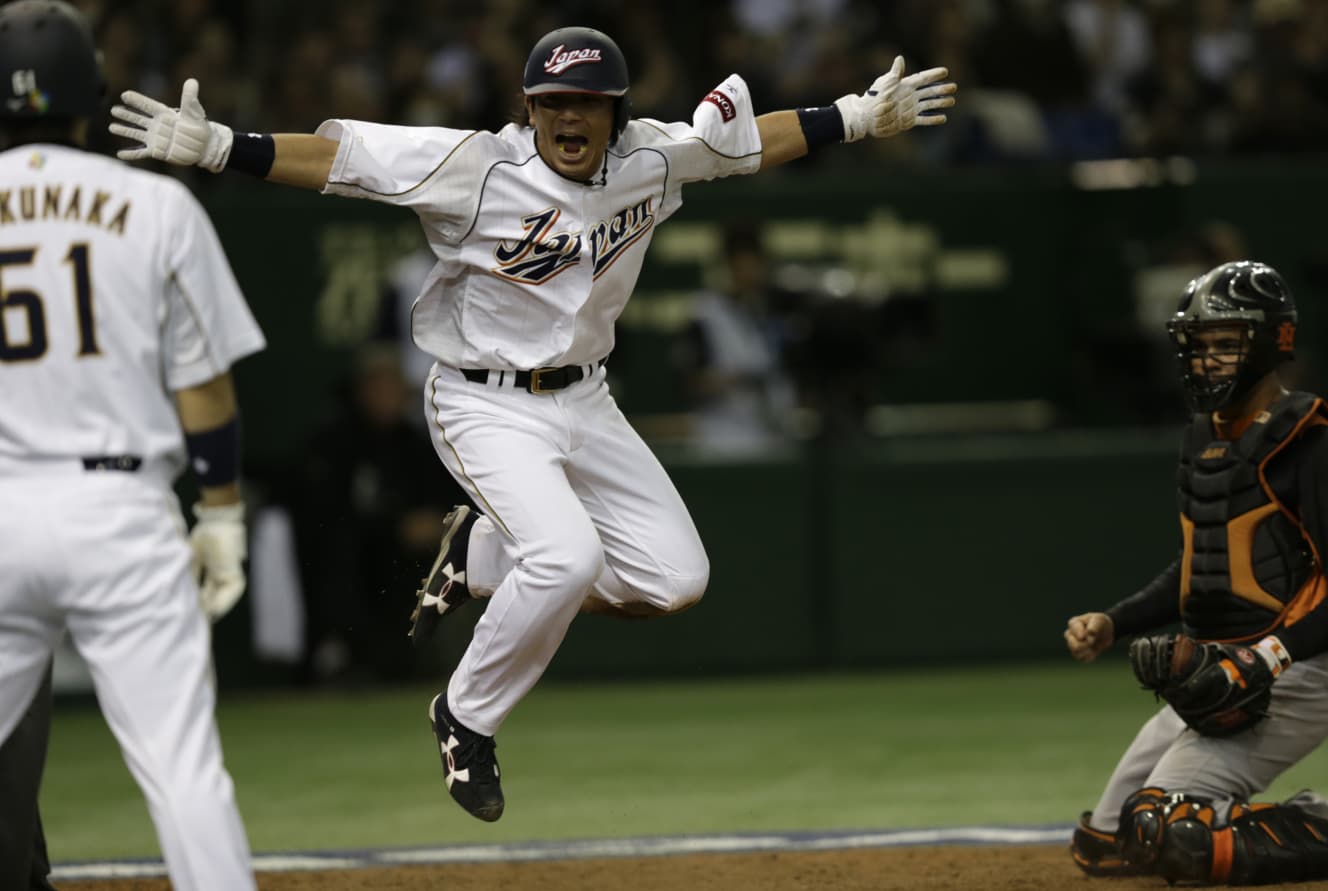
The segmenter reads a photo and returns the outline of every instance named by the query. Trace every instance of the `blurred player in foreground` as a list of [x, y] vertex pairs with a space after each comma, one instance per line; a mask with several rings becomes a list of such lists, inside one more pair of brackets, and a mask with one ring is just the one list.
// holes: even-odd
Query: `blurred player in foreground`
[[940, 67], [905, 77], [902, 57], [862, 95], [848, 95], [825, 107], [754, 114], [746, 83], [734, 74], [702, 98], [690, 123], [631, 118], [627, 64], [615, 41], [597, 30], [577, 27], [554, 30], [535, 44], [523, 73], [525, 120], [494, 132], [330, 120], [314, 134], [241, 134], [205, 118], [196, 81], [186, 80], [178, 110], [131, 91], [124, 94], [111, 131], [137, 143], [120, 155], [241, 171], [275, 182], [409, 207], [418, 214], [437, 261], [413, 309], [413, 339], [437, 360], [425, 390], [436, 453], [481, 509], [458, 508], [448, 516], [439, 556], [419, 595], [412, 634], [425, 639], [442, 615], [475, 596], [492, 598], [449, 684], [428, 707], [451, 796], [476, 818], [496, 821], [505, 808], [492, 737], [544, 672], [579, 609], [645, 617], [680, 612], [701, 599], [710, 565], [686, 507], [659, 462], [625, 419], [607, 388], [604, 365], [614, 344], [614, 323], [633, 291], [655, 226], [679, 209], [683, 184], [766, 169], [800, 157], [818, 146], [894, 135], [918, 125], [941, 125], [955, 89]]
[[1328, 409], [1321, 397], [1285, 389], [1278, 368], [1292, 358], [1297, 312], [1290, 291], [1275, 269], [1252, 261], [1222, 264], [1191, 282], [1169, 327], [1194, 415], [1183, 442], [1177, 479], [1183, 546], [1180, 556], [1146, 587], [1107, 610], [1072, 617], [1063, 636], [1078, 661], [1092, 661], [1116, 640], [1181, 622], [1183, 634], [1136, 638], [1129, 651], [1135, 675], [1169, 703], [1144, 725], [1120, 760], [1094, 810], [1083, 815], [1070, 847], [1077, 865], [1093, 875], [1158, 874], [1171, 881], [1255, 884], [1328, 877], [1328, 810], [1320, 797], [1306, 791], [1281, 804], [1251, 804], [1249, 800], [1328, 737], [1328, 591], [1323, 562], [1328, 543]]
[[[74, 7], [55, 0], [22, 0], [0, 8], [0, 81], [10, 90], [0, 111], [0, 182], [0, 528], [5, 570], [0, 573], [0, 740], [8, 739], [43, 682], [55, 645], [66, 630], [91, 672], [100, 706], [148, 805], [175, 889], [254, 889], [249, 848], [222, 756], [215, 720], [209, 620], [226, 612], [242, 594], [245, 532], [238, 482], [239, 430], [229, 365], [265, 346], [204, 210], [180, 183], [84, 151], [88, 121], [100, 105], [103, 87], [90, 29]], [[193, 534], [188, 537], [172, 486], [188, 458], [200, 491]], [[20, 888], [27, 882], [26, 855], [0, 863], [0, 888]], [[22, 790], [34, 825], [26, 844], [30, 853], [36, 818], [35, 782]], [[19, 808], [15, 790], [0, 789], [7, 807]]]
[[52, 706], [52, 675], [49, 667], [26, 712], [0, 747], [0, 831], [0, 887], [25, 891], [53, 891], [49, 878], [51, 870], [44, 834], [37, 811], [38, 795], [48, 746]]

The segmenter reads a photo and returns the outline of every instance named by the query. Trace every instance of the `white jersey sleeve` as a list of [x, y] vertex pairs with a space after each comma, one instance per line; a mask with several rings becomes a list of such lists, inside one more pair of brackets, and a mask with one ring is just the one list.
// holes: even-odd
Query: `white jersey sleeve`
[[209, 217], [190, 190], [171, 179], [167, 186], [174, 199], [163, 210], [170, 217], [165, 254], [167, 280], [161, 361], [167, 387], [173, 391], [200, 385], [229, 370], [235, 361], [264, 349], [265, 340], [243, 296]]
[[329, 120], [320, 125], [316, 134], [340, 143], [323, 193], [368, 199], [411, 208], [423, 215], [445, 240], [456, 241], [471, 224], [480, 191], [477, 186], [494, 160], [493, 145], [496, 135], [485, 131], [430, 127], [397, 126], [347, 120]]
[[681, 186], [686, 183], [757, 172], [761, 162], [761, 143], [749, 90], [744, 80], [735, 73], [710, 91], [697, 106], [691, 122], [664, 123], [653, 119], [643, 118], [632, 121], [625, 135], [624, 146], [627, 150], [648, 149], [662, 153], [667, 158], [669, 173], [661, 209], [661, 219], [669, 217], [681, 204]]

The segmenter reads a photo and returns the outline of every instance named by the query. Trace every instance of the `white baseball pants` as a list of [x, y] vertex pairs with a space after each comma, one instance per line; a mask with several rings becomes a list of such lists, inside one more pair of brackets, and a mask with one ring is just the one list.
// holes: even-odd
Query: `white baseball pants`
[[613, 604], [646, 603], [666, 613], [683, 609], [702, 597], [709, 575], [709, 563], [687, 508], [661, 465], [615, 405], [601, 366], [585, 379], [552, 393], [532, 394], [491, 372], [486, 383], [470, 382], [455, 369], [435, 364], [426, 387], [426, 409], [436, 450], [446, 467], [474, 498], [484, 515], [472, 528], [466, 569], [469, 588], [492, 597], [450, 682], [447, 704], [459, 722], [482, 734], [493, 735], [517, 703], [544, 673], [583, 601], [592, 596]]
[[[173, 887], [179, 891], [244, 891], [255, 888], [248, 844], [222, 754], [215, 720], [209, 627], [198, 604], [198, 593], [190, 571], [190, 552], [174, 492], [144, 475], [112, 471], [88, 472], [76, 463], [68, 468], [0, 478], [0, 741], [8, 737], [30, 703], [61, 634], [67, 629], [91, 672], [100, 707], [147, 802]], [[52, 849], [58, 859], [58, 837]]]

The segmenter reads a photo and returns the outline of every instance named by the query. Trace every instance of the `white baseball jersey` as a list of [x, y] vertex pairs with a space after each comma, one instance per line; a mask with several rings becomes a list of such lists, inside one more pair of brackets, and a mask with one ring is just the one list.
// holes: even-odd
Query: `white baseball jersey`
[[0, 474], [21, 474], [40, 462], [70, 462], [86, 456], [131, 455], [143, 458], [145, 472], [174, 478], [184, 464], [182, 433], [169, 392], [201, 384], [228, 370], [234, 360], [264, 348], [264, 339], [243, 298], [208, 217], [192, 194], [178, 181], [74, 148], [41, 144], [0, 152]]
[[532, 128], [510, 124], [498, 132], [398, 126], [339, 120], [324, 122], [318, 134], [340, 142], [325, 192], [408, 206], [417, 212], [438, 260], [415, 306], [412, 325], [415, 343], [446, 364], [462, 368], [521, 369], [595, 362], [607, 356], [614, 345], [614, 324], [634, 288], [655, 226], [679, 209], [683, 183], [757, 171], [761, 162], [760, 141], [746, 83], [734, 74], [709, 93], [699, 105], [690, 124], [633, 119], [608, 154], [604, 182], [581, 183], [564, 178], [538, 159]]

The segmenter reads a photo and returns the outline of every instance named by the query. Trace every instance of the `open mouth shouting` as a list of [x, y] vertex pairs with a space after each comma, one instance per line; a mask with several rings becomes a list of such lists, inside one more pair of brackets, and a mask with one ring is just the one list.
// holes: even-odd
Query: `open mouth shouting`
[[605, 157], [605, 150], [612, 137], [615, 105], [612, 97], [583, 93], [548, 93], [526, 98], [529, 125], [536, 131], [536, 145], [543, 160], [562, 176], [578, 181], [589, 182], [597, 167]]
[[586, 155], [589, 144], [588, 138], [582, 135], [560, 133], [555, 136], [555, 143], [559, 156], [565, 160], [575, 163], [581, 161]]

